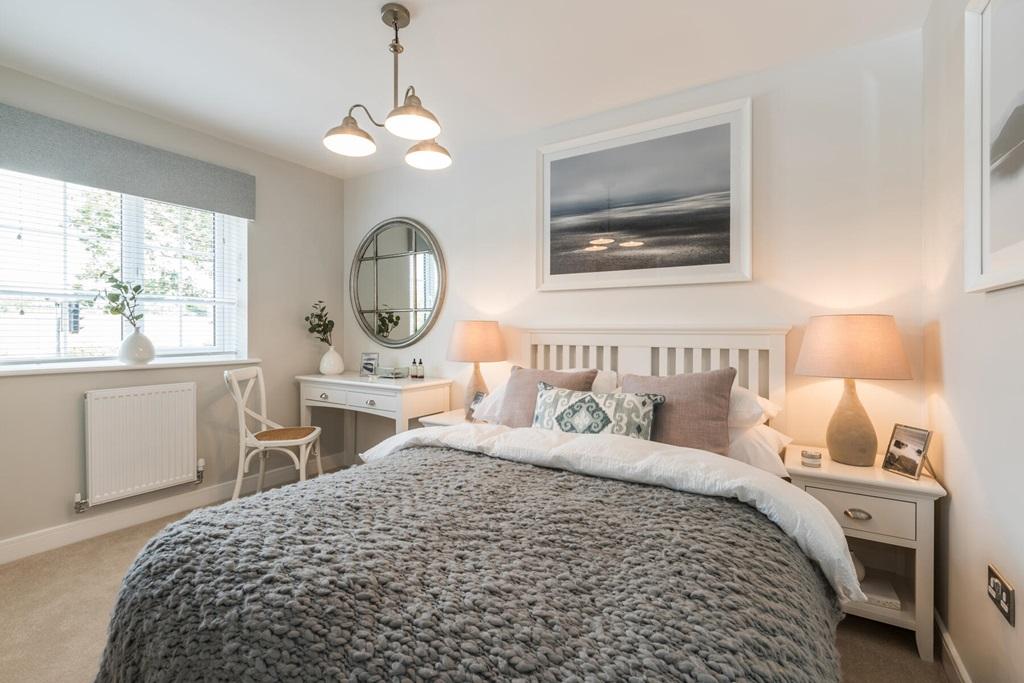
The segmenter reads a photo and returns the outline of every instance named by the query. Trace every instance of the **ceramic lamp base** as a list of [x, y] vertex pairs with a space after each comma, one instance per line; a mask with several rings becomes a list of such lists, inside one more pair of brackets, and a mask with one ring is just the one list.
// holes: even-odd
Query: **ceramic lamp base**
[[857, 394], [855, 381], [847, 378], [844, 382], [844, 393], [829, 423], [826, 435], [826, 440], [830, 458], [835, 462], [855, 466], [869, 467], [874, 465], [877, 452], [877, 437], [873, 426]]
[[471, 376], [466, 386], [465, 401], [465, 415], [467, 420], [472, 418], [472, 405], [477, 393], [487, 393], [487, 387], [480, 370], [479, 363], [474, 363]]

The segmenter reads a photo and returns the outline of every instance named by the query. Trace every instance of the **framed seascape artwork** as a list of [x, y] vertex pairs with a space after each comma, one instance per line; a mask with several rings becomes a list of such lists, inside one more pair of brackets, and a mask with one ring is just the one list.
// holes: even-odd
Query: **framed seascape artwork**
[[740, 281], [751, 280], [751, 102], [744, 99], [543, 147], [539, 152], [538, 289], [544, 290], [582, 289]]
[[932, 435], [931, 431], [900, 424], [895, 424], [882, 464], [883, 469], [915, 479], [919, 479], [924, 467]]
[[965, 179], [964, 254], [965, 290], [975, 292], [989, 291], [1024, 283], [1024, 68], [1024, 0], [975, 0], [968, 6], [965, 17]]

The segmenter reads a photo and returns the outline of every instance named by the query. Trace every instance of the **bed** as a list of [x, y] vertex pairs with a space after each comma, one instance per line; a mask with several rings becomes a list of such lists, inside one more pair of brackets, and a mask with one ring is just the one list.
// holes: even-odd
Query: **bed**
[[[842, 600], [862, 598], [842, 532], [821, 504], [775, 475], [706, 451], [605, 434], [573, 434], [497, 425], [470, 424], [413, 430], [388, 439], [363, 455], [368, 464], [191, 514], [151, 539], [127, 574], [114, 613], [97, 681], [528, 680], [839, 681], [834, 638]], [[714, 359], [741, 368], [740, 383], [778, 398], [783, 332], [601, 333], [528, 332], [523, 345], [534, 368], [596, 363], [623, 369], [639, 362], [651, 374], [698, 371]]]

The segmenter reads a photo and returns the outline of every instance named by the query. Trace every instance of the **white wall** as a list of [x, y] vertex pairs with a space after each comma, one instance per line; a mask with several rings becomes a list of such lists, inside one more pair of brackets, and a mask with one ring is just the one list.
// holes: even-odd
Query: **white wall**
[[[256, 177], [256, 218], [249, 230], [249, 354], [261, 358], [268, 386], [271, 418], [285, 423], [298, 420], [298, 394], [293, 375], [316, 370], [318, 354], [323, 350], [305, 331], [302, 319], [313, 300], [324, 299], [341, 323], [343, 245], [342, 240], [342, 181], [10, 70], [0, 69], [0, 102], [252, 174]], [[223, 367], [10, 377], [0, 379], [0, 540], [71, 521], [95, 517], [190, 490], [189, 485], [106, 505], [77, 518], [72, 509], [72, 495], [84, 490], [83, 393], [91, 389], [183, 381], [198, 382], [199, 455], [208, 461], [204, 487], [233, 479], [237, 460], [237, 421], [222, 381]], [[326, 453], [339, 442], [328, 439]], [[271, 466], [286, 464], [282, 455]]]
[[987, 564], [994, 563], [1011, 583], [1024, 588], [1024, 531], [1020, 490], [1024, 477], [1024, 464], [1019, 443], [1024, 377], [1016, 360], [1024, 346], [1024, 287], [987, 294], [965, 294], [963, 284], [963, 113], [963, 14], [967, 0], [935, 0], [923, 30], [924, 78], [924, 150], [923, 211], [925, 266], [925, 346], [928, 417], [936, 435], [931, 456], [950, 495], [941, 505], [938, 597], [939, 609], [968, 671], [975, 682], [1024, 680], [1024, 629], [1007, 625], [985, 593]]
[[[438, 324], [422, 342], [399, 352], [375, 346], [345, 314], [345, 362], [354, 366], [360, 351], [380, 350], [382, 364], [405, 363], [422, 355], [430, 373], [468, 379], [469, 367], [444, 362], [451, 325], [459, 318], [494, 318], [506, 326], [529, 327], [587, 325], [792, 325], [789, 364], [792, 368], [808, 315], [838, 311], [875, 311], [895, 314], [901, 324], [916, 377], [921, 377], [920, 136], [920, 34], [912, 32], [779, 69], [710, 85], [512, 138], [497, 136], [483, 147], [453, 150], [454, 165], [444, 172], [426, 173], [402, 167], [345, 181], [345, 251], [350, 254], [370, 227], [389, 216], [405, 215], [421, 220], [437, 235], [447, 259], [451, 287]], [[535, 289], [536, 197], [536, 151], [539, 146], [733, 99], [753, 97], [753, 188], [754, 280], [749, 283], [539, 293]], [[841, 382], [789, 376], [788, 432], [805, 443], [822, 444], [825, 425], [841, 393]], [[921, 382], [862, 382], [861, 393], [884, 442], [894, 421], [924, 423]], [[491, 386], [507, 372], [506, 363], [483, 368]], [[453, 400], [461, 402], [462, 386], [453, 389]]]

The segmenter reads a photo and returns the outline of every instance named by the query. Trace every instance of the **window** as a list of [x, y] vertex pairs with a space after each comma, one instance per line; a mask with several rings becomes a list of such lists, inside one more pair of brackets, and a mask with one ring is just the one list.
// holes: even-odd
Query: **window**
[[245, 352], [245, 261], [247, 220], [239, 218], [0, 169], [0, 364], [35, 363], [115, 358], [121, 339], [132, 330], [120, 317], [106, 313], [96, 295], [103, 289], [102, 272], [116, 272], [124, 280], [141, 285], [142, 331], [153, 341], [159, 356], [228, 354], [242, 358]]

